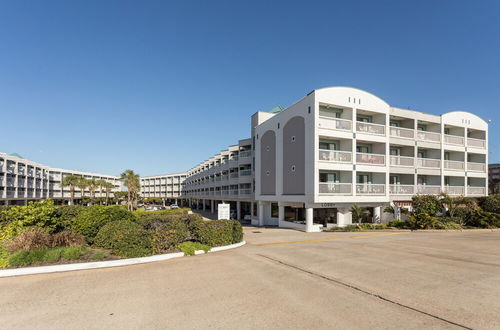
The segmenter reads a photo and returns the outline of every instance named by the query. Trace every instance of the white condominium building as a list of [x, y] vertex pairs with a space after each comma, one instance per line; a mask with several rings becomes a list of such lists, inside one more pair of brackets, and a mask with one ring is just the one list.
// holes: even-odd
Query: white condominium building
[[[120, 187], [119, 177], [113, 176], [69, 170], [54, 168], [24, 159], [18, 155], [14, 154], [10, 155], [4, 153], [0, 153], [0, 205], [19, 204], [25, 204], [30, 201], [41, 200], [50, 198], [56, 201], [56, 203], [63, 203], [69, 201], [71, 194], [69, 187], [64, 187], [60, 184], [65, 176], [74, 175], [83, 177], [89, 179], [104, 180], [113, 183], [115, 187], [114, 191], [118, 191]], [[75, 199], [80, 199], [84, 196], [90, 196], [90, 192], [88, 189], [82, 192], [79, 188], [75, 188]], [[99, 190], [95, 192], [95, 197], [106, 197], [106, 192]], [[110, 196], [114, 196], [111, 192]]]
[[161, 198], [165, 204], [165, 202], [170, 202], [177, 203], [177, 199], [181, 198], [181, 193], [187, 174], [185, 173], [179, 173], [175, 174], [169, 174], [165, 175], [153, 176], [141, 177], [140, 181], [141, 187], [141, 196], [144, 198], [150, 198], [152, 197]]
[[[382, 222], [392, 219], [393, 215], [382, 212], [385, 206], [393, 205], [407, 207], [411, 206], [411, 197], [416, 194], [439, 194], [443, 192], [453, 196], [482, 196], [487, 194], [488, 123], [470, 112], [454, 111], [439, 115], [435, 115], [393, 107], [377, 96], [355, 88], [331, 87], [314, 90], [289, 108], [257, 113], [252, 116], [251, 137], [243, 149], [241, 144], [231, 147], [187, 172], [184, 195], [204, 208], [210, 205], [210, 210], [214, 210], [214, 201], [227, 201], [233, 204], [239, 219], [248, 214], [241, 211], [243, 202], [252, 204], [248, 209], [254, 225], [271, 225], [318, 232], [325, 226], [343, 226], [352, 223], [350, 208], [355, 204], [368, 209], [370, 222]], [[241, 163], [242, 153], [246, 151], [253, 156], [246, 163]], [[242, 198], [242, 191], [248, 192], [247, 187], [253, 193], [246, 198]], [[249, 174], [245, 179], [243, 173]]]

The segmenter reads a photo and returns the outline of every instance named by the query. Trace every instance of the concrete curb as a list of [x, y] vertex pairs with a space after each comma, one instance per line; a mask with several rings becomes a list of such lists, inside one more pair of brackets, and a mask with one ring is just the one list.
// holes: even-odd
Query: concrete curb
[[[30, 267], [0, 270], [0, 278], [16, 276], [41, 274], [61, 272], [81, 270], [126, 266], [167, 260], [177, 258], [184, 257], [184, 252], [176, 252], [178, 253], [173, 253], [136, 258], [125, 259], [106, 261], [81, 263], [57, 265]], [[242, 242], [234, 244], [212, 248], [208, 253], [222, 251], [241, 247], [247, 243], [243, 240]], [[201, 249], [194, 252], [197, 255], [205, 253]]]

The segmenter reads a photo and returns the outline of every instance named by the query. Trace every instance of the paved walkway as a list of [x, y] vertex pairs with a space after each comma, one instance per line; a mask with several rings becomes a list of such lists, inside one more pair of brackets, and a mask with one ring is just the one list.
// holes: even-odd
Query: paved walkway
[[136, 266], [0, 279], [0, 328], [5, 329], [186, 329], [236, 329], [286, 328], [291, 329], [350, 329], [354, 328], [389, 329], [465, 329], [500, 329], [500, 232], [396, 233], [383, 232], [343, 233], [304, 233], [286, 229], [246, 227], [245, 232], [246, 246], [230, 251]]

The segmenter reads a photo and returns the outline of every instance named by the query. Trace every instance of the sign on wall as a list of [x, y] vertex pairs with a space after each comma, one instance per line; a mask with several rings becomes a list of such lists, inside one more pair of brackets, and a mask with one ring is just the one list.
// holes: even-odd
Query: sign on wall
[[218, 204], [218, 219], [221, 220], [229, 220], [230, 218], [230, 204]]

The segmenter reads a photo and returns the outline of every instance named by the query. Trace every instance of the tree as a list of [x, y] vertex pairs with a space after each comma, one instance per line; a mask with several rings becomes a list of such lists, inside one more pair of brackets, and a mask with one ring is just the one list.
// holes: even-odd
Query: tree
[[106, 197], [106, 205], [110, 204], [109, 203], [109, 196], [112, 191], [115, 187], [113, 183], [103, 180], [104, 182], [102, 186], [104, 188]]
[[95, 192], [99, 185], [98, 182], [99, 181], [95, 179], [91, 179], [89, 180], [88, 181], [88, 187], [90, 191], [90, 194], [91, 204], [93, 204], [95, 199]]
[[360, 224], [364, 218], [368, 216], [369, 214], [369, 212], [365, 209], [356, 204], [354, 204], [351, 208], [350, 210], [352, 214], [352, 222]]
[[128, 211], [132, 211], [139, 195], [140, 187], [140, 179], [138, 174], [134, 173], [134, 171], [129, 169], [125, 171], [121, 174], [120, 179], [123, 183], [127, 189], [127, 199]]
[[63, 187], [69, 187], [70, 189], [71, 196], [69, 205], [74, 205], [75, 193], [75, 187], [77, 187], [80, 179], [82, 179], [79, 177], [74, 175], [71, 175], [63, 177], [62, 184]]
[[81, 191], [81, 196], [82, 204], [84, 204], [85, 190], [88, 186], [88, 181], [86, 178], [82, 177], [80, 177], [76, 185]]

